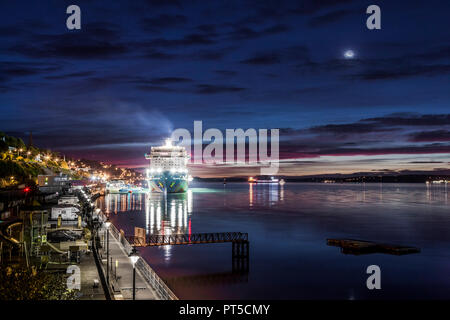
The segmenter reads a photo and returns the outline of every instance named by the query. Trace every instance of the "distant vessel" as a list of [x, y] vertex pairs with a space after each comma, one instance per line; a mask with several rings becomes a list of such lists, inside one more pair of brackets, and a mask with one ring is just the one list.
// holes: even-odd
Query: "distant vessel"
[[124, 181], [120, 180], [110, 180], [106, 185], [106, 192], [109, 193], [113, 194], [117, 193], [121, 193], [121, 190], [125, 188], [126, 185]]
[[277, 178], [273, 177], [264, 177], [258, 178], [250, 177], [248, 180], [249, 183], [264, 184], [277, 184], [284, 185], [285, 183], [285, 182], [282, 178], [281, 180]]
[[173, 193], [180, 193], [188, 191], [188, 183], [193, 179], [188, 175], [187, 163], [190, 158], [184, 147], [178, 146], [173, 146], [171, 139], [166, 139], [165, 145], [151, 148], [150, 154], [146, 154], [146, 159], [150, 160], [150, 165], [147, 171], [147, 178], [150, 191]]
[[450, 181], [446, 180], [434, 180], [430, 181], [426, 181], [426, 184], [431, 184], [429, 183], [436, 184], [445, 184], [450, 183]]
[[127, 184], [122, 180], [110, 180], [106, 185], [106, 193], [112, 194], [133, 193], [145, 193], [147, 190], [144, 188], [139, 187]]

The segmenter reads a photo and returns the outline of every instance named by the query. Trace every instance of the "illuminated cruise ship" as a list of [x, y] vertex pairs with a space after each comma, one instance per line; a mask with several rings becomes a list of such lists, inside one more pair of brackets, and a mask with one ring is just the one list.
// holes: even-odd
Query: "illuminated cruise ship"
[[166, 139], [164, 146], [152, 147], [150, 154], [146, 154], [146, 159], [150, 160], [150, 165], [147, 171], [147, 177], [149, 188], [153, 191], [171, 193], [181, 193], [187, 191], [188, 187], [188, 183], [192, 178], [190, 177], [186, 166], [189, 160], [189, 156], [184, 147], [172, 145], [171, 139]]

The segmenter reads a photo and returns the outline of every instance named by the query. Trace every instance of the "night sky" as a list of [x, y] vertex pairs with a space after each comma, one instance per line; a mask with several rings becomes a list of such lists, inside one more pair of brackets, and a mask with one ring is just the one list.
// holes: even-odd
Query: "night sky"
[[[281, 174], [298, 175], [332, 173], [412, 171], [441, 171], [450, 169], [450, 23], [450, 1], [364, 1], [340, 0], [255, 1], [172, 0], [94, 1], [64, 0], [44, 1], [0, 0], [0, 131], [26, 139], [31, 130], [35, 146], [50, 148], [70, 156], [106, 161], [124, 166], [143, 167], [147, 162], [144, 157], [152, 145], [158, 145], [177, 127], [193, 131], [193, 120], [203, 120], [203, 128], [256, 128], [280, 128]], [[193, 167], [193, 175], [213, 176], [257, 173], [257, 167], [205, 166]], [[81, 7], [82, 30], [70, 32], [66, 27], [66, 7], [75, 3]], [[372, 4], [380, 5], [382, 14], [382, 30], [366, 29], [366, 8]], [[355, 53], [351, 59], [344, 55], [349, 49]]]

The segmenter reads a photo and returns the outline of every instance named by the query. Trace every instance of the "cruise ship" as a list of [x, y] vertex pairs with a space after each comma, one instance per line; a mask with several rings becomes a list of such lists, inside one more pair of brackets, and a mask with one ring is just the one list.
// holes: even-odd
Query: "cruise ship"
[[150, 154], [146, 154], [146, 159], [150, 160], [150, 165], [147, 171], [147, 177], [149, 188], [154, 192], [177, 193], [187, 192], [188, 188], [188, 183], [192, 178], [190, 177], [186, 166], [189, 160], [189, 156], [184, 147], [172, 145], [171, 139], [166, 139], [165, 145], [151, 148]]

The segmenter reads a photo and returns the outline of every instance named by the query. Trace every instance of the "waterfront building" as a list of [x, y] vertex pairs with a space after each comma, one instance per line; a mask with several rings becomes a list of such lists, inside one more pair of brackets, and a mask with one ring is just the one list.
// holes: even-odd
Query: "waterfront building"
[[57, 220], [60, 215], [62, 220], [76, 220], [78, 219], [79, 209], [76, 207], [70, 204], [58, 204], [60, 205], [53, 206], [51, 209], [51, 220]]

